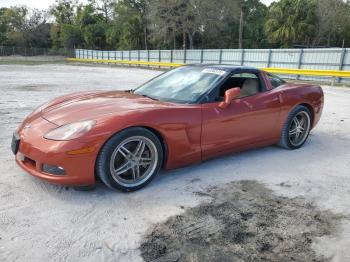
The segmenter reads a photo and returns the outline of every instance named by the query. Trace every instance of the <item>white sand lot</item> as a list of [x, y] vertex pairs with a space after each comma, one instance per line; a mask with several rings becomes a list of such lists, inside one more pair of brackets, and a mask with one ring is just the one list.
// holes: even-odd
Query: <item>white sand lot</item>
[[[0, 65], [0, 257], [0, 261], [141, 261], [138, 248], [141, 238], [150, 225], [164, 220], [170, 216], [183, 212], [183, 207], [192, 207], [207, 199], [194, 193], [205, 189], [210, 186], [226, 184], [231, 181], [245, 179], [258, 180], [273, 189], [276, 193], [292, 197], [301, 195], [322, 209], [327, 209], [350, 216], [350, 89], [324, 87], [326, 102], [322, 119], [303, 148], [296, 151], [290, 151], [274, 147], [269, 147], [223, 157], [183, 169], [164, 172], [142, 191], [128, 194], [112, 191], [100, 184], [95, 191], [80, 192], [48, 184], [32, 177], [16, 166], [10, 147], [12, 133], [23, 118], [39, 105], [55, 97], [72, 92], [87, 90], [131, 89], [161, 72], [159, 71], [131, 68], [60, 65], [41, 65], [35, 66], [13, 65]], [[344, 220], [341, 232], [334, 232], [333, 236], [317, 239], [313, 246], [317, 253], [329, 257], [334, 261], [350, 261], [350, 224]]]

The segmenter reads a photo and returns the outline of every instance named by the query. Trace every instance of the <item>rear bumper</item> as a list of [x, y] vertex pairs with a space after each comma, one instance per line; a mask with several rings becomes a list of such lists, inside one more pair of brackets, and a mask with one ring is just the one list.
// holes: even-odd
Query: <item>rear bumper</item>
[[[83, 143], [75, 140], [69, 141], [54, 141], [43, 138], [43, 134], [54, 127], [52, 124], [42, 119], [38, 119], [32, 123], [30, 128], [24, 128], [18, 132], [20, 141], [18, 151], [16, 154], [16, 162], [20, 167], [31, 175], [47, 181], [54, 184], [72, 186], [84, 186], [95, 184], [94, 168], [99, 146], [97, 144], [89, 143]], [[69, 155], [68, 152], [86, 147], [92, 147], [97, 148], [92, 152], [76, 155]], [[64, 170], [63, 174], [56, 174], [45, 172], [47, 170], [44, 166], [58, 167]]]

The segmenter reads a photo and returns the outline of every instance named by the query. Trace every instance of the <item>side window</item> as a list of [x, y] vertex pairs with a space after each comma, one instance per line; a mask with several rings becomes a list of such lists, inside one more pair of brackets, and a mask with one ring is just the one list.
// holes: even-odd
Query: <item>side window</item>
[[280, 86], [285, 84], [286, 82], [277, 76], [272, 74], [267, 74], [268, 77], [271, 84], [273, 88], [276, 88]]
[[242, 72], [244, 73], [239, 73], [233, 74], [222, 84], [218, 91], [216, 101], [223, 101], [224, 96], [226, 91], [231, 88], [237, 87], [241, 89], [241, 91], [240, 98], [254, 95], [264, 91], [265, 86], [263, 84], [258, 74], [247, 72]]

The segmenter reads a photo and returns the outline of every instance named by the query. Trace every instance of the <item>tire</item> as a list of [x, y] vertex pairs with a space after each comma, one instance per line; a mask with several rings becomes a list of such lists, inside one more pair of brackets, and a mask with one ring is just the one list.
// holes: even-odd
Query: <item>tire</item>
[[107, 141], [100, 151], [96, 161], [95, 172], [105, 185], [112, 189], [120, 190], [126, 192], [136, 191], [142, 188], [152, 181], [159, 171], [162, 166], [164, 154], [162, 144], [156, 135], [147, 129], [137, 127], [124, 130], [116, 134]]
[[312, 122], [312, 115], [309, 109], [305, 106], [299, 105], [292, 110], [288, 116], [286, 121], [283, 127], [281, 137], [278, 145], [281, 147], [292, 150], [298, 149], [302, 147], [308, 138], [311, 130]]

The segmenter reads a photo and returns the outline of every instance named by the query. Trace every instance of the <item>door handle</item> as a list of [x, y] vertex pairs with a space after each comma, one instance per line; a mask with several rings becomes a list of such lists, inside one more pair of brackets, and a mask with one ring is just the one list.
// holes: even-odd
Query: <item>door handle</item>
[[276, 97], [271, 100], [273, 102], [277, 102], [277, 101], [281, 103], [283, 102], [283, 96], [280, 94], [279, 93]]
[[279, 95], [278, 93], [278, 98], [280, 103], [283, 103], [284, 101], [282, 93], [280, 93]]

